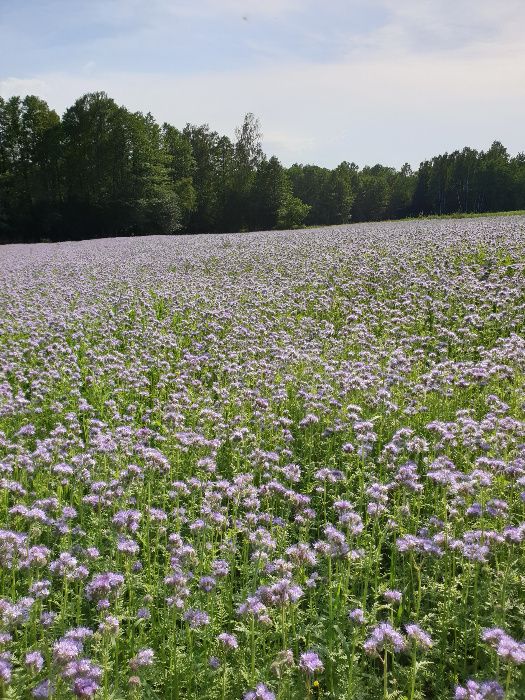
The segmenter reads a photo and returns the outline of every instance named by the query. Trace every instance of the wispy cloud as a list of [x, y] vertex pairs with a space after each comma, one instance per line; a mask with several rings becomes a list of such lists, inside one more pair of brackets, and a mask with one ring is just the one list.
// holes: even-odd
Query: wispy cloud
[[6, 51], [10, 61], [0, 75], [0, 95], [38, 93], [60, 112], [84, 91], [103, 89], [130, 108], [153, 112], [159, 118], [176, 124], [209, 122], [212, 128], [231, 135], [245, 112], [254, 111], [262, 121], [266, 147], [288, 163], [298, 160], [333, 165], [345, 158], [362, 164], [383, 161], [397, 166], [407, 159], [414, 165], [434, 153], [467, 145], [486, 147], [498, 137], [514, 152], [525, 149], [522, 125], [525, 119], [525, 49], [519, 32], [525, 21], [525, 4], [519, 0], [358, 0], [334, 0], [323, 7], [315, 0], [192, 0], [103, 0], [75, 3], [76, 15], [64, 0], [51, 0], [49, 15], [30, 18], [29, 3], [21, 1], [0, 26], [0, 40], [34, 42], [26, 51]]

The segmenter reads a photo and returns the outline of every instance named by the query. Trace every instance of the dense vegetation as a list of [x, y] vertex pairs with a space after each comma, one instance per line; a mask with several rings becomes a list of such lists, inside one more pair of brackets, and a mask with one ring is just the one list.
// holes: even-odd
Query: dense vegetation
[[525, 217], [367, 224], [312, 230], [187, 237], [156, 236], [0, 248], [0, 697], [12, 700], [86, 698], [107, 700], [503, 700], [524, 699], [525, 525]]
[[333, 170], [313, 165], [295, 165], [285, 169], [276, 157], [266, 158], [262, 151], [258, 121], [248, 113], [234, 141], [203, 126], [187, 125], [182, 131], [168, 124], [158, 125], [150, 114], [134, 113], [118, 105], [104, 93], [85, 94], [60, 117], [39, 97], [0, 99], [0, 241], [55, 240], [124, 235], [183, 232], [219, 232], [297, 227], [435, 214], [516, 210], [525, 208], [525, 154], [511, 158], [504, 147], [496, 141], [486, 153], [467, 148], [423, 162], [416, 173], [407, 164], [398, 170], [380, 165], [361, 168], [345, 160]]

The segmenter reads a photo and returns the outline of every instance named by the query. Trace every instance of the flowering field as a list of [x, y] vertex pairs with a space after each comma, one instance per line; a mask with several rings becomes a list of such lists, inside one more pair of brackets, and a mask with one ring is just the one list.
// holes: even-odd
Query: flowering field
[[367, 225], [294, 232], [169, 238], [156, 237], [0, 248], [0, 696], [7, 698], [167, 698], [171, 700], [446, 699], [488, 700], [525, 698], [525, 555], [525, 221], [524, 217]]

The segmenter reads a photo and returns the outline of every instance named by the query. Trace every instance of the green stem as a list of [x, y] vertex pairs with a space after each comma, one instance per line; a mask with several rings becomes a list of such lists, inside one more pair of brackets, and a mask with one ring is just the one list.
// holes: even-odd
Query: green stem
[[414, 700], [415, 689], [416, 681], [416, 649], [414, 644], [414, 648], [412, 654], [412, 661], [411, 678], [410, 689], [409, 700]]
[[350, 656], [349, 659], [348, 691], [347, 694], [348, 696], [348, 700], [352, 700], [353, 696], [353, 681], [354, 661], [354, 657], [356, 642], [356, 638], [357, 636], [354, 630], [353, 634], [353, 638]]
[[388, 653], [385, 648], [383, 663], [383, 696], [384, 700], [387, 700], [388, 696]]
[[255, 681], [255, 622], [253, 614], [251, 617], [251, 679], [252, 685]]

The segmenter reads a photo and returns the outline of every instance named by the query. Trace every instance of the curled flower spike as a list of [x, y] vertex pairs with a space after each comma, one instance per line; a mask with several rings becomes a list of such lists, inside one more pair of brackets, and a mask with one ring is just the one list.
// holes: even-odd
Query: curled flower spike
[[299, 662], [299, 668], [308, 675], [312, 675], [318, 672], [322, 672], [324, 668], [323, 664], [320, 658], [314, 651], [308, 651], [300, 655]]
[[455, 690], [454, 700], [503, 700], [504, 696], [504, 692], [503, 689], [497, 681], [484, 681], [480, 683], [474, 680], [468, 680], [464, 686], [458, 685]]
[[254, 690], [251, 690], [245, 693], [242, 700], [275, 700], [276, 696], [265, 684], [259, 683]]
[[406, 641], [402, 634], [393, 628], [391, 624], [386, 621], [375, 626], [369, 636], [364, 643], [363, 647], [366, 653], [372, 655], [376, 655], [385, 648], [391, 648], [396, 652], [401, 652], [405, 650], [407, 645]]

